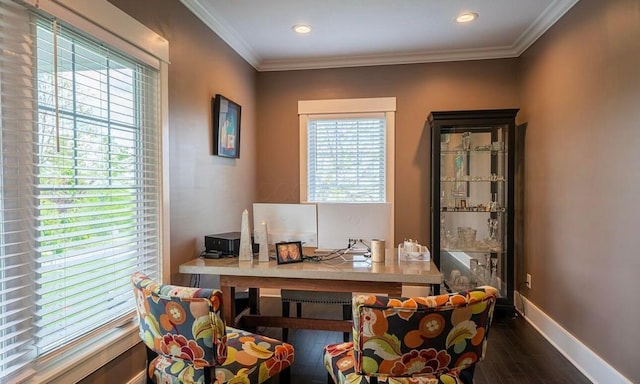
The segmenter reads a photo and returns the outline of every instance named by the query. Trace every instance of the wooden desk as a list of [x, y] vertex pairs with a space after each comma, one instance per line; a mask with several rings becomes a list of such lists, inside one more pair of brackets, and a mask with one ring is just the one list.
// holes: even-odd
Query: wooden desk
[[340, 320], [312, 319], [302, 318], [287, 318], [259, 315], [259, 300], [256, 290], [260, 288], [293, 289], [344, 292], [360, 292], [401, 296], [403, 285], [422, 286], [440, 285], [443, 277], [432, 261], [428, 262], [414, 261], [409, 262], [397, 260], [394, 250], [388, 249], [384, 263], [374, 263], [368, 258], [358, 255], [346, 255], [347, 261], [340, 258], [323, 261], [308, 261], [277, 265], [275, 260], [260, 263], [257, 259], [240, 262], [238, 258], [207, 259], [197, 258], [181, 265], [178, 270], [182, 273], [220, 275], [220, 287], [223, 293], [223, 310], [226, 323], [233, 326], [239, 326], [240, 316], [236, 317], [235, 300], [235, 289], [250, 289], [250, 313], [241, 317], [243, 326], [251, 327], [260, 325], [273, 327], [318, 329], [336, 331], [351, 332], [351, 323]]

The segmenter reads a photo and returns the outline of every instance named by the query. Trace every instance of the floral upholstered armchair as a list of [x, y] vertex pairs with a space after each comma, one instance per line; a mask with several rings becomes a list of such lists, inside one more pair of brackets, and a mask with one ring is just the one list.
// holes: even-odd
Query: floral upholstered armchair
[[483, 286], [469, 291], [425, 297], [397, 298], [368, 295], [356, 295], [353, 299], [353, 341], [325, 346], [324, 363], [329, 373], [329, 382], [342, 383], [447, 384], [472, 383], [475, 364], [484, 358], [488, 332], [494, 312], [497, 290], [489, 286]]
[[270, 338], [226, 326], [222, 314], [222, 294], [220, 290], [183, 287], [159, 284], [140, 273], [133, 273], [132, 280], [138, 311], [140, 336], [148, 351], [147, 382], [185, 384], [262, 383], [281, 372], [280, 382], [287, 382], [289, 378], [289, 369], [294, 359], [294, 350], [292, 345]]

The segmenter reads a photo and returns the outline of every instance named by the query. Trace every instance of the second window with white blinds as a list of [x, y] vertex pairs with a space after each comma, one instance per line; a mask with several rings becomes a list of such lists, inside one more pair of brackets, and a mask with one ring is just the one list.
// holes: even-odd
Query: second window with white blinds
[[386, 202], [386, 119], [384, 113], [372, 113], [353, 115], [308, 115], [307, 136], [307, 201], [312, 202]]

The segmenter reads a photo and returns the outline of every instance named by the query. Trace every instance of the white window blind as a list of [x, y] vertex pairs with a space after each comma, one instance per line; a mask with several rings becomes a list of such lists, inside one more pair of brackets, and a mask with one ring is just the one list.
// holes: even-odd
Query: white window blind
[[308, 120], [307, 135], [307, 186], [309, 202], [386, 202], [386, 120], [384, 114], [369, 114], [362, 117], [336, 117], [310, 116]]
[[2, 165], [0, 207], [0, 376], [2, 380], [28, 376], [38, 358], [47, 355], [119, 318], [131, 316], [135, 307], [129, 281], [132, 272], [138, 269], [157, 277], [159, 268], [160, 198], [160, 155], [159, 78], [156, 70], [54, 20], [36, 15], [12, 1], [0, 0], [0, 136]]

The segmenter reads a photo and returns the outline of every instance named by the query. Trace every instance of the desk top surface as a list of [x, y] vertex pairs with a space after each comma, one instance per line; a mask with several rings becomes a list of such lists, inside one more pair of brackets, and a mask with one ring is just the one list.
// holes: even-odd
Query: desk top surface
[[432, 261], [410, 261], [398, 260], [394, 250], [387, 250], [384, 263], [373, 263], [370, 258], [355, 254], [347, 254], [343, 257], [328, 258], [320, 261], [306, 260], [302, 262], [278, 265], [274, 259], [267, 262], [259, 262], [257, 256], [251, 261], [240, 261], [237, 257], [213, 259], [198, 258], [180, 265], [179, 270], [182, 273], [281, 278], [294, 278], [324, 280], [343, 280], [389, 282], [398, 282], [411, 285], [423, 285], [440, 284], [442, 279], [441, 273]]

